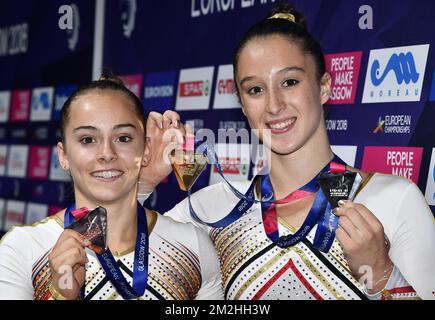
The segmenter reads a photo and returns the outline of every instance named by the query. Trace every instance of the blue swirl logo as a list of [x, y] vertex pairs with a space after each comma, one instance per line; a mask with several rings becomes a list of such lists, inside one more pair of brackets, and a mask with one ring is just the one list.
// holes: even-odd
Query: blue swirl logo
[[45, 91], [40, 94], [40, 95], [37, 99], [33, 100], [32, 107], [34, 110], [38, 110], [39, 108], [47, 110], [50, 108], [49, 93]]
[[413, 84], [417, 82], [419, 78], [419, 74], [416, 69], [414, 58], [411, 52], [405, 53], [393, 54], [390, 58], [383, 72], [381, 73], [379, 60], [374, 60], [371, 69], [371, 81], [375, 86], [379, 86], [383, 81], [388, 74], [392, 71], [394, 72], [398, 84], [403, 84], [401, 83], [409, 84], [412, 80]]

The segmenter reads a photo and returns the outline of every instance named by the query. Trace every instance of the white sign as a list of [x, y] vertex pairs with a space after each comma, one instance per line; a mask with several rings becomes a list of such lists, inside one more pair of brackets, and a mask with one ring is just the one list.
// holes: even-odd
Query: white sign
[[51, 162], [50, 167], [49, 178], [50, 180], [59, 181], [69, 181], [72, 179], [71, 178], [67, 171], [63, 170], [60, 164], [58, 156], [56, 147], [53, 147], [51, 155]]
[[1, 91], [0, 94], [0, 121], [1, 123], [8, 122], [9, 116], [10, 105], [11, 99], [11, 92], [9, 91]]
[[24, 223], [25, 202], [12, 200], [8, 200], [6, 203], [5, 219], [4, 230], [9, 230], [12, 226], [21, 225]]
[[0, 176], [4, 176], [6, 171], [7, 153], [7, 145], [0, 145]]
[[3, 223], [4, 219], [3, 219], [5, 211], [5, 201], [4, 199], [0, 199], [0, 231], [5, 231], [5, 229], [3, 227]]
[[7, 174], [9, 177], [26, 178], [27, 166], [28, 160], [29, 146], [25, 145], [11, 145], [9, 149], [8, 161], [7, 170]]
[[[230, 181], [244, 181], [248, 179], [250, 164], [250, 144], [221, 143], [215, 144], [215, 151], [223, 173], [226, 179]], [[215, 184], [224, 181], [219, 174], [216, 167], [212, 166], [210, 174], [210, 184]]]
[[371, 50], [367, 69], [362, 102], [367, 103], [397, 102], [406, 101], [419, 101], [424, 78], [427, 58], [429, 48], [429, 44], [420, 45]]
[[427, 180], [426, 190], [425, 195], [427, 201], [429, 205], [435, 206], [435, 148], [432, 149], [432, 154], [429, 169]]
[[357, 151], [357, 146], [353, 146], [335, 145], [331, 145], [331, 147], [332, 151], [348, 165], [353, 167], [355, 164], [356, 155]]
[[25, 223], [30, 225], [47, 217], [48, 211], [48, 206], [43, 204], [29, 203], [28, 202], [28, 206], [27, 206]]
[[51, 114], [53, 103], [54, 87], [46, 87], [44, 88], [35, 88], [33, 91], [31, 103], [31, 108], [30, 121], [51, 121]]
[[180, 71], [177, 96], [175, 110], [207, 110], [209, 106], [213, 80], [214, 66], [197, 68], [188, 69], [184, 69]]
[[241, 108], [240, 104], [237, 97], [235, 83], [233, 77], [233, 67], [230, 63], [230, 65], [223, 65], [219, 66], [216, 85], [214, 98], [213, 109], [222, 109]]

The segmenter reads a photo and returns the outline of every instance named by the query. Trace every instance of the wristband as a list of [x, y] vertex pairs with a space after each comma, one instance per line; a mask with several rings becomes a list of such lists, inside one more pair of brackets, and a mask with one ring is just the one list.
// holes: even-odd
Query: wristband
[[[54, 300], [71, 300], [62, 295], [56, 288], [53, 284], [52, 282], [49, 287], [49, 291], [51, 295]], [[78, 297], [74, 300], [80, 300], [80, 298]]]
[[49, 287], [49, 290], [51, 294], [53, 299], [56, 300], [69, 300], [64, 296], [57, 290], [53, 284], [52, 282]]

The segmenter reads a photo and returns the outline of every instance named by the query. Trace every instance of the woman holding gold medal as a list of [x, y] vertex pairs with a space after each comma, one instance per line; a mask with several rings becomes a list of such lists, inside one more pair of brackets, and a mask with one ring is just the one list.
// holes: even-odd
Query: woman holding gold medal
[[[61, 112], [61, 128], [62, 138], [57, 147], [61, 166], [70, 173], [74, 186], [74, 202], [66, 209], [31, 226], [15, 227], [4, 236], [0, 244], [0, 299], [87, 299], [107, 300], [118, 299], [166, 299], [170, 300], [197, 299], [223, 299], [218, 261], [211, 242], [204, 231], [191, 225], [178, 223], [169, 218], [143, 208], [136, 200], [139, 176], [155, 185], [151, 177], [153, 170], [167, 170], [154, 157], [145, 141], [145, 132], [152, 136], [159, 132], [158, 123], [176, 123], [178, 115], [170, 111], [162, 115], [151, 113], [146, 124], [140, 100], [116, 78], [109, 74], [78, 89], [65, 103]], [[170, 140], [158, 144], [162, 149], [174, 143]]]
[[324, 194], [333, 189], [318, 189], [319, 172], [328, 185], [337, 175], [343, 179], [358, 170], [344, 165], [331, 151], [325, 127], [323, 105], [329, 99], [331, 79], [325, 68], [324, 58], [320, 45], [307, 30], [304, 17], [290, 6], [281, 5], [266, 19], [257, 23], [247, 32], [238, 45], [234, 59], [235, 82], [242, 107], [252, 129], [259, 129], [261, 140], [266, 129], [271, 133], [271, 143], [264, 142], [271, 153], [270, 173], [245, 183], [234, 183], [235, 190], [227, 183], [212, 185], [195, 193], [188, 199], [181, 202], [165, 214], [179, 221], [191, 222], [206, 229], [214, 243], [221, 265], [221, 273], [227, 299], [435, 299], [435, 226], [433, 216], [418, 187], [406, 179], [392, 175], [359, 173], [362, 183], [353, 201], [340, 200], [332, 215]]

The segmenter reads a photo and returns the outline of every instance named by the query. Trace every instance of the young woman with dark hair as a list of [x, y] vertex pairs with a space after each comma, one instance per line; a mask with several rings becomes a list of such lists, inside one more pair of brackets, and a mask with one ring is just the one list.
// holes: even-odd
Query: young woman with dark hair
[[[241, 209], [241, 201], [225, 183], [209, 186], [191, 195], [191, 206], [203, 224], [192, 217], [187, 198], [166, 214], [179, 221], [192, 222], [206, 229], [213, 241], [220, 260], [226, 299], [402, 299], [435, 299], [435, 226], [433, 216], [419, 188], [409, 180], [396, 176], [376, 173], [368, 174], [347, 166], [339, 166], [343, 171], [360, 173], [363, 183], [353, 201], [340, 201], [325, 226], [321, 219], [326, 203], [316, 185], [319, 173], [331, 170], [338, 160], [332, 152], [325, 127], [323, 104], [329, 100], [332, 80], [326, 70], [321, 46], [307, 30], [304, 17], [290, 5], [280, 5], [265, 19], [255, 24], [240, 41], [234, 57], [234, 76], [241, 105], [252, 129], [258, 129], [261, 140], [266, 131], [270, 132], [270, 141], [262, 141], [271, 154], [270, 173], [245, 183], [233, 183], [239, 191], [247, 194], [253, 189], [257, 200], [264, 199], [262, 203], [248, 204], [249, 210]], [[329, 250], [321, 250], [317, 243], [317, 230], [323, 230], [333, 241]], [[271, 196], [275, 203], [268, 202]]]
[[[136, 201], [139, 178], [145, 182], [161, 164], [155, 161], [149, 148], [155, 141], [146, 140], [146, 129], [158, 139], [164, 131], [156, 125], [163, 122], [177, 126], [178, 115], [169, 111], [162, 116], [154, 113], [145, 121], [140, 100], [117, 79], [109, 74], [78, 89], [66, 102], [61, 111], [61, 141], [56, 145], [62, 169], [69, 171], [73, 181], [75, 202], [66, 209], [31, 226], [15, 227], [4, 236], [0, 244], [0, 299], [154, 299], [180, 300], [185, 299], [222, 299], [223, 295], [219, 271], [219, 264], [211, 242], [204, 231], [191, 225], [183, 224], [144, 208]], [[95, 246], [80, 233], [68, 228], [86, 208], [93, 209], [100, 206], [107, 210], [107, 236], [107, 249], [97, 253], [91, 250]], [[105, 223], [95, 225], [88, 233], [101, 233]]]

